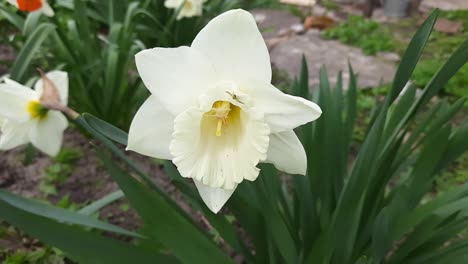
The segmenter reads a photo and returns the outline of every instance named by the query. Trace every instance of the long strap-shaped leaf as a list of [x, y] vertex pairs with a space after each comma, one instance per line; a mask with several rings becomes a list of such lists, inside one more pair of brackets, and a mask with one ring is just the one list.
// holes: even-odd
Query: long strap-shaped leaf
[[27, 69], [31, 65], [31, 61], [37, 51], [41, 46], [43, 42], [47, 39], [49, 35], [55, 28], [54, 24], [47, 23], [43, 23], [36, 28], [31, 34], [28, 38], [24, 46], [21, 50], [16, 59], [11, 69], [11, 78], [17, 81], [21, 82], [25, 81], [25, 73]]
[[108, 223], [99, 220], [89, 216], [49, 205], [25, 198], [0, 190], [0, 201], [15, 207], [16, 208], [36, 215], [41, 216], [61, 222], [66, 223], [80, 225], [86, 227], [93, 228], [134, 237], [143, 237], [138, 234]]
[[142, 264], [165, 263], [171, 264], [180, 262], [172, 258], [127, 244], [89, 232], [75, 226], [71, 226], [22, 210], [3, 201], [0, 201], [0, 214], [1, 218], [30, 235], [37, 238], [50, 245], [57, 247], [65, 252], [65, 254], [78, 263], [95, 264], [132, 264], [137, 263]]
[[101, 155], [103, 160], [111, 175], [125, 193], [126, 197], [142, 218], [149, 236], [163, 244], [185, 263], [232, 263], [232, 260], [226, 255], [205, 235], [184, 217], [177, 212], [177, 210], [156, 192], [145, 186], [129, 175], [116, 164], [106, 155]]
[[93, 128], [108, 138], [116, 142], [126, 146], [128, 141], [128, 134], [122, 130], [105, 121], [98, 118], [90, 114], [86, 113], [83, 116], [88, 124]]
[[4, 17], [7, 20], [19, 30], [22, 30], [25, 22], [24, 18], [14, 12], [12, 12], [6, 7], [4, 3], [0, 3], [0, 15]]

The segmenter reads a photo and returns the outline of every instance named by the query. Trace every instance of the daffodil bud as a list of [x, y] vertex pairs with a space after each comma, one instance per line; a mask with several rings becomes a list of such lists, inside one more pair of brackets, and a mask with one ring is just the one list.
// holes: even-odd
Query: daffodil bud
[[64, 113], [72, 119], [78, 118], [79, 114], [73, 110], [67, 107], [66, 102], [61, 96], [60, 92], [57, 88], [56, 83], [51, 80], [40, 68], [38, 70], [41, 76], [40, 82], [42, 83], [41, 95], [39, 99], [41, 106], [47, 109], [60, 111]]
[[40, 97], [40, 103], [46, 106], [51, 105], [62, 104], [60, 96], [56, 86], [55, 85], [47, 76], [41, 69], [38, 69], [39, 73], [40, 73], [43, 86], [42, 91], [42, 93]]

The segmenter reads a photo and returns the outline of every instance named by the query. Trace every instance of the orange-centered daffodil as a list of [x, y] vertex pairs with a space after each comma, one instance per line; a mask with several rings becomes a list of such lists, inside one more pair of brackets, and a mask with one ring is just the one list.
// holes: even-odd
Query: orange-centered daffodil
[[15, 5], [19, 10], [27, 12], [31, 12], [40, 11], [46, 15], [48, 16], [52, 16], [54, 15], [54, 11], [53, 10], [47, 2], [47, 0], [7, 0], [10, 4]]

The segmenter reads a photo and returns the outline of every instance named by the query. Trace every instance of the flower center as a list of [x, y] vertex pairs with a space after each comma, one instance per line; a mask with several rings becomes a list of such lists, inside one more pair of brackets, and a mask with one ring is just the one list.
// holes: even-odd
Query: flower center
[[189, 10], [191, 10], [193, 6], [193, 3], [189, 0], [187, 0], [184, 4], [184, 9]]
[[205, 117], [214, 118], [216, 123], [215, 135], [218, 137], [222, 136], [222, 132], [223, 126], [227, 126], [229, 123], [233, 123], [239, 118], [240, 114], [240, 108], [226, 101], [217, 101], [213, 103], [212, 109], [204, 114]]
[[17, 1], [18, 5], [18, 9], [22, 11], [26, 11], [30, 12], [35, 11], [41, 8], [42, 8], [42, 0], [19, 0]]
[[27, 110], [30, 114], [31, 118], [35, 119], [33, 118], [43, 119], [47, 116], [48, 110], [49, 109], [47, 109], [41, 105], [39, 101], [30, 101], [27, 106]]

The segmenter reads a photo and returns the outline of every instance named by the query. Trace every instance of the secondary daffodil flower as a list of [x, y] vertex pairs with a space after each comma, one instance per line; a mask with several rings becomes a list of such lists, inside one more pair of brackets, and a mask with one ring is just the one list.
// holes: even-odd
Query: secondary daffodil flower
[[54, 12], [50, 5], [48, 4], [47, 0], [7, 0], [10, 4], [15, 5], [18, 9], [22, 11], [29, 12], [40, 11], [47, 16], [54, 16]]
[[214, 213], [218, 212], [241, 182], [245, 180], [254, 181], [260, 173], [256, 166], [260, 162], [272, 163], [280, 170], [293, 174], [305, 174], [307, 163], [306, 154], [302, 145], [292, 129], [319, 118], [322, 110], [315, 104], [302, 98], [285, 94], [270, 84], [272, 75], [269, 54], [264, 41], [251, 14], [243, 10], [231, 10], [213, 19], [197, 36], [190, 47], [166, 48], [155, 48], [142, 51], [136, 55], [136, 64], [142, 80], [152, 94], [137, 112], [130, 127], [128, 149], [153, 157], [172, 160], [183, 177], [192, 178], [203, 200]]
[[164, 4], [166, 8], [171, 8], [177, 10], [181, 9], [180, 10], [177, 17], [177, 21], [185, 17], [189, 17], [200, 16], [202, 15], [204, 1], [205, 2], [208, 0], [166, 0]]
[[67, 73], [59, 71], [53, 71], [46, 74], [46, 78], [40, 79], [35, 85], [35, 89], [33, 90], [14, 81], [6, 78], [4, 83], [0, 83], [0, 116], [5, 121], [1, 124], [0, 145], [0, 150], [8, 150], [30, 142], [37, 148], [43, 152], [51, 156], [55, 156], [59, 151], [61, 147], [63, 135], [63, 131], [67, 128], [68, 122], [66, 118], [61, 112], [53, 110], [49, 110], [42, 105], [44, 87], [47, 82], [52, 82], [58, 91], [61, 103], [66, 105], [68, 96], [68, 77]]

